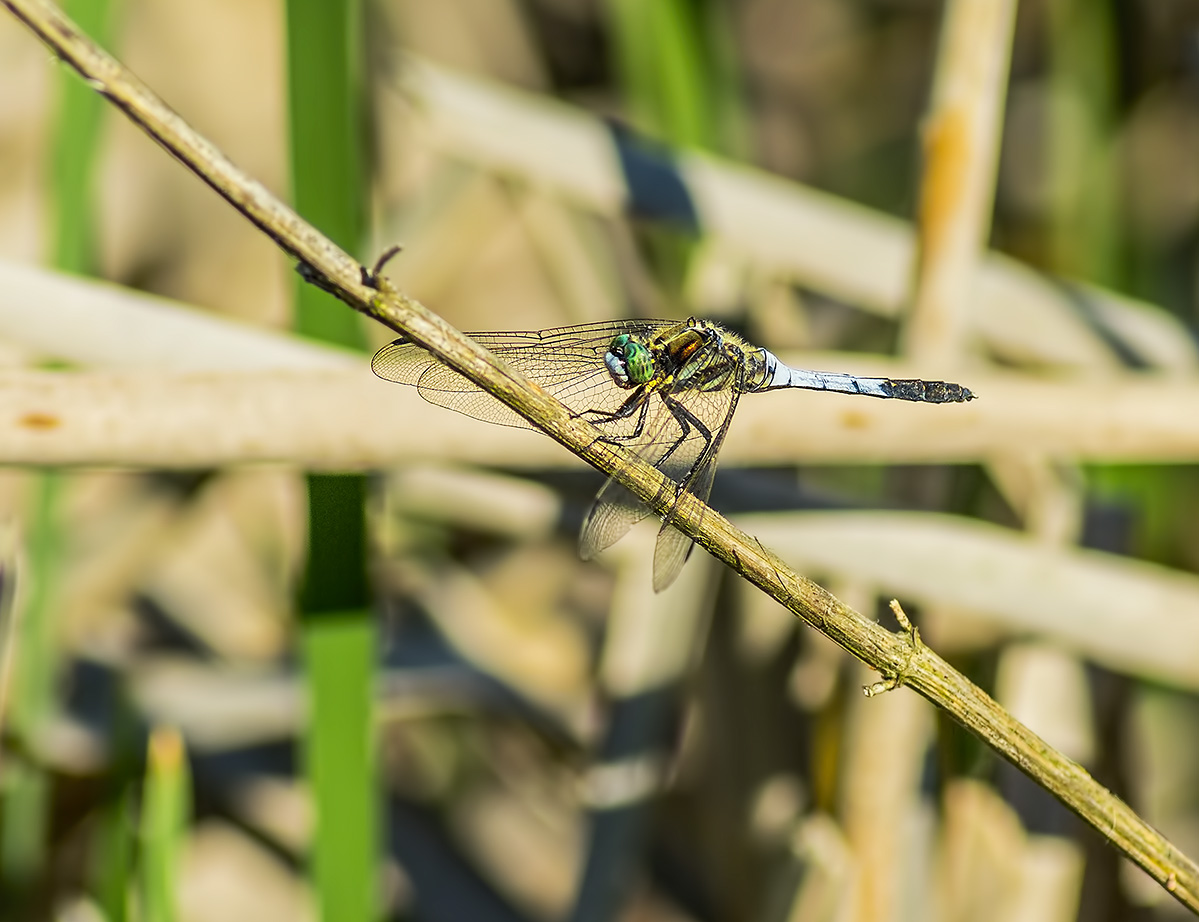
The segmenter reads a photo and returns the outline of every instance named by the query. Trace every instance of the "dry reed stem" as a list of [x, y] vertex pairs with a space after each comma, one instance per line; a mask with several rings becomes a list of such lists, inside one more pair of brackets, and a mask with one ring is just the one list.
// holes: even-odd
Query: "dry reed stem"
[[863, 618], [820, 587], [792, 572], [762, 545], [686, 493], [675, 499], [674, 485], [628, 453], [600, 443], [595, 428], [571, 416], [562, 405], [493, 359], [482, 349], [420, 305], [383, 283], [374, 288], [361, 266], [239, 170], [122, 67], [83, 36], [54, 5], [38, 0], [5, 0], [3, 4], [106, 97], [308, 269], [307, 278], [332, 290], [350, 306], [404, 333], [527, 418], [601, 471], [612, 475], [660, 514], [672, 510], [676, 525], [735, 570], [886, 677], [903, 675], [904, 683], [943, 708], [984, 741], [1047, 788], [1187, 906], [1199, 913], [1199, 867], [1117, 798], [1093, 780], [1081, 766], [1052, 749], [932, 651]]
[[[932, 843], [919, 835], [921, 815], [929, 810], [920, 784], [935, 725], [934, 711], [925, 700], [908, 695], [877, 696], [897, 685], [897, 677], [873, 683], [865, 667], [858, 666], [853, 675], [866, 684], [865, 696], [847, 704], [839, 776], [839, 815], [845, 836], [865, 873], [860, 878], [855, 922], [886, 922], [906, 918], [905, 906], [916, 894], [912, 883], [926, 862], [922, 847]], [[836, 584], [863, 612], [875, 609], [879, 587], [867, 578], [843, 577]]]
[[923, 127], [925, 165], [920, 196], [915, 290], [911, 311], [904, 326], [905, 354], [941, 369], [958, 366], [971, 321], [970, 313], [976, 273], [990, 227], [1003, 111], [1016, 6], [1015, 0], [954, 0], [947, 5], [942, 27], [931, 109]]
[[[0, 371], [0, 464], [146, 467], [183, 469], [253, 462], [291, 463], [322, 470], [359, 470], [425, 457], [528, 469], [575, 464], [555, 446], [513, 428], [486, 425], [426, 404], [414, 391], [376, 380], [362, 364], [347, 369], [169, 373], [138, 371], [53, 372], [22, 370]], [[1128, 376], [1092, 382], [1039, 383], [1015, 376], [970, 376], [970, 386], [984, 397], [967, 405], [931, 407], [815, 393], [757, 394], [741, 402], [720, 460], [726, 464], [979, 462], [1016, 444], [1029, 453], [1099, 462], [1192, 462], [1199, 458], [1199, 385]], [[912, 371], [907, 367], [850, 357], [804, 357], [805, 365], [841, 371], [863, 369], [900, 377]]]
[[[840, 812], [845, 835], [866, 872], [860, 879], [859, 908], [854, 922], [885, 922], [904, 918], [904, 897], [912, 898], [909, 876], [922, 865], [915, 853], [920, 843], [916, 838], [923, 799], [921, 784], [926, 758], [935, 727], [935, 712], [923, 699], [905, 695], [888, 695], [880, 700], [872, 698], [859, 700], [849, 705], [843, 755], [845, 773], [841, 781], [843, 792]], [[870, 682], [863, 668], [857, 677]]]
[[86, 365], [106, 367], [217, 371], [222, 370], [311, 369], [360, 367], [362, 355], [321, 343], [227, 319], [195, 307], [116, 285], [38, 267], [0, 261], [0, 340], [19, 344], [37, 354]]

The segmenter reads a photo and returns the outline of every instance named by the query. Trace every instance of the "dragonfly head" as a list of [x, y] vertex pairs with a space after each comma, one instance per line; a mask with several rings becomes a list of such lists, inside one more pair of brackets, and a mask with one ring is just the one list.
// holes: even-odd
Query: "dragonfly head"
[[632, 388], [650, 381], [653, 377], [654, 369], [654, 360], [648, 348], [628, 334], [622, 334], [613, 339], [604, 358], [605, 364], [610, 374], [618, 385], [625, 388]]

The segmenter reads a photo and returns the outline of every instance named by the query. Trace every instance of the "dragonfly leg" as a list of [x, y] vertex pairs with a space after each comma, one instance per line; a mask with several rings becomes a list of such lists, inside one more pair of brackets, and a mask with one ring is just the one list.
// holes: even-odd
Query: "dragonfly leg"
[[712, 432], [703, 422], [680, 403], [672, 398], [663, 395], [662, 399], [679, 425], [681, 431], [680, 435], [658, 462], [659, 467], [663, 463], [680, 448], [691, 434], [692, 429], [696, 430], [704, 440], [705, 446], [682, 479], [680, 485], [686, 485], [705, 458], [712, 443]]
[[595, 410], [584, 410], [575, 415], [581, 418], [587, 418], [598, 427], [629, 418], [636, 412], [638, 416], [636, 424], [632, 432], [624, 435], [605, 435], [603, 440], [609, 442], [624, 442], [633, 441], [640, 437], [643, 432], [648, 413], [649, 403], [644, 388], [638, 388], [617, 410], [610, 412]]

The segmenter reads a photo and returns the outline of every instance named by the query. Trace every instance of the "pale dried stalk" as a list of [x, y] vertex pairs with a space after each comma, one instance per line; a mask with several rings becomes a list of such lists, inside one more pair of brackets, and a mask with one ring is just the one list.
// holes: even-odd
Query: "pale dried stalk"
[[975, 312], [971, 310], [976, 276], [990, 226], [1003, 111], [1016, 6], [1015, 0], [954, 0], [947, 5], [940, 40], [932, 103], [923, 128], [924, 167], [918, 222], [918, 255], [913, 303], [904, 328], [905, 353], [942, 370], [957, 365]]
[[[426, 403], [412, 390], [377, 380], [360, 362], [343, 371], [318, 365], [310, 370], [169, 373], [140, 371], [51, 372], [22, 370], [0, 371], [0, 463], [35, 465], [149, 465], [166, 468], [212, 467], [246, 462], [286, 462], [323, 470], [378, 468], [404, 460], [435, 457], [464, 462], [536, 469], [576, 463], [555, 446], [515, 429], [485, 425]], [[1192, 462], [1199, 458], [1199, 385], [1127, 376], [1095, 382], [1037, 383], [1017, 376], [970, 377], [970, 385], [985, 396], [967, 405], [936, 407], [805, 392], [752, 395], [741, 402], [721, 458], [724, 465], [869, 462], [880, 463], [978, 462], [1015, 444], [1028, 452], [1100, 462]], [[911, 367], [844, 356], [801, 356], [794, 361], [838, 371], [861, 369], [894, 377], [910, 377]]]
[[1055, 794], [1186, 905], [1199, 912], [1199, 867], [1118, 799], [1092, 779], [1082, 767], [1052, 749], [912, 635], [896, 635], [863, 618], [820, 587], [788, 570], [779, 558], [688, 494], [675, 498], [674, 486], [654, 469], [601, 442], [594, 427], [571, 416], [562, 405], [507, 368], [418, 303], [382, 284], [382, 291], [369, 285], [361, 266], [239, 170], [110, 57], [85, 38], [53, 5], [39, 0], [3, 0], [6, 6], [118, 107], [307, 268], [309, 277], [323, 284], [356, 309], [404, 333], [514, 409], [598, 469], [612, 475], [661, 514], [673, 509], [674, 522], [722, 561], [879, 672], [918, 691]]
[[196, 307], [113, 284], [34, 266], [0, 261], [0, 341], [18, 344], [38, 356], [65, 360], [74, 364], [112, 368], [140, 368], [185, 371], [348, 368], [361, 366], [361, 355], [329, 345], [227, 319]]

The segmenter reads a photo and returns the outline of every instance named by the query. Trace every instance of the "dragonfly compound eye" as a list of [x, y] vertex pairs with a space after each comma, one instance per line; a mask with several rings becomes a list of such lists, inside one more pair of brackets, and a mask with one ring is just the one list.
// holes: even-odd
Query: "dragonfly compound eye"
[[629, 334], [623, 334], [613, 339], [605, 356], [605, 364], [617, 384], [623, 387], [632, 387], [648, 382], [653, 378], [654, 364], [652, 354], [643, 344], [635, 340]]
[[654, 378], [654, 360], [650, 351], [641, 343], [630, 339], [625, 345], [624, 350], [625, 365], [629, 380], [635, 385], [645, 384]]

